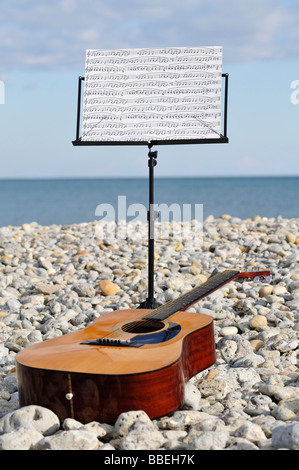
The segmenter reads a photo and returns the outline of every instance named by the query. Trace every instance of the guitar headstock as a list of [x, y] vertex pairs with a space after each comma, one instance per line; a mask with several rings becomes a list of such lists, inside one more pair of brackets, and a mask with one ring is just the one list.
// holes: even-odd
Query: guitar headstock
[[267, 282], [271, 282], [272, 277], [271, 274], [270, 270], [260, 270], [262, 271], [245, 272], [241, 272], [236, 276], [239, 278], [244, 279], [248, 279], [250, 278], [254, 280], [254, 282], [259, 282], [260, 280], [264, 280]]

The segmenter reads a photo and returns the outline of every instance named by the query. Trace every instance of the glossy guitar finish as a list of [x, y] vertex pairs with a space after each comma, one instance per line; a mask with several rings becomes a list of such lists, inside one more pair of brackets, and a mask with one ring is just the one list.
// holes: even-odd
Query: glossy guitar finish
[[204, 297], [231, 280], [240, 277], [268, 276], [270, 271], [263, 271], [259, 273], [241, 273], [235, 270], [230, 270], [215, 275], [206, 282], [175, 300], [153, 310], [124, 310], [105, 314], [87, 328], [28, 347], [17, 354], [17, 372], [19, 388], [19, 398], [21, 406], [36, 404], [49, 408], [55, 412], [61, 420], [70, 417], [82, 422], [96, 421], [103, 422], [114, 422], [120, 414], [125, 411], [142, 409], [152, 418], [168, 414], [184, 404], [184, 387], [186, 380], [215, 363], [215, 343], [212, 317], [184, 311], [188, 306]]
[[[18, 354], [19, 394], [21, 406], [35, 403], [52, 409], [60, 418], [73, 417], [80, 421], [114, 422], [122, 411], [143, 409], [150, 417], [159, 416], [174, 410], [184, 403], [184, 382], [198, 371], [210, 366], [215, 360], [215, 350], [212, 320], [207, 316], [180, 312], [172, 316], [172, 321], [181, 324], [180, 333], [174, 338], [166, 342], [158, 344], [147, 344], [139, 348], [100, 346], [81, 344], [84, 340], [108, 333], [121, 322], [136, 318], [136, 314], [146, 314], [147, 310], [124, 310], [107, 314], [85, 329], [32, 346]], [[68, 401], [66, 396], [73, 393], [73, 397]]]

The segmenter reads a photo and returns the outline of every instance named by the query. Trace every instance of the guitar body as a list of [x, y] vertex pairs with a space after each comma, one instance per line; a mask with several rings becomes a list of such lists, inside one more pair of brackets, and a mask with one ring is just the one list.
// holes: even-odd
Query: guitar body
[[248, 273], [242, 273], [237, 270], [226, 270], [212, 275], [205, 283], [153, 310], [124, 310], [105, 314], [88, 327], [26, 348], [17, 355], [17, 370], [20, 406], [36, 404], [53, 410], [61, 420], [70, 417], [82, 422], [114, 422], [122, 412], [133, 410], [144, 410], [150, 418], [156, 418], [170, 413], [182, 406], [184, 402], [184, 385], [192, 376], [215, 363], [215, 343], [212, 317], [186, 311], [193, 304], [234, 279], [263, 277], [271, 275], [268, 270]]
[[[149, 310], [120, 310], [105, 314], [88, 327], [26, 348], [17, 355], [17, 371], [20, 406], [35, 404], [51, 409], [61, 420], [70, 417], [82, 422], [115, 422], [121, 412], [133, 410], [144, 410], [151, 419], [165, 415], [181, 407], [184, 402], [184, 385], [192, 376], [215, 363], [215, 344], [212, 318], [206, 315], [180, 311], [171, 316], [171, 321], [166, 320], [144, 332], [139, 329], [137, 334], [126, 325], [134, 325], [133, 320], [144, 318]], [[91, 343], [94, 338], [119, 337], [120, 330], [123, 344], [119, 346], [112, 344], [104, 345]], [[126, 347], [126, 341], [137, 338], [135, 345]]]

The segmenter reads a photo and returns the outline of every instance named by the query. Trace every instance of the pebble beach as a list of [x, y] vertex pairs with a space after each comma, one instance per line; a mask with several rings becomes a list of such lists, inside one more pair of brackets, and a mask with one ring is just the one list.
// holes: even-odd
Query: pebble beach
[[234, 450], [299, 450], [299, 219], [257, 217], [242, 220], [224, 213], [220, 218], [206, 217], [200, 230], [184, 229], [177, 223], [158, 223], [159, 232], [155, 242], [155, 299], [162, 305], [205, 281], [214, 270], [234, 269], [247, 270], [271, 269], [272, 281], [256, 282], [251, 281], [231, 282], [191, 307], [191, 311], [211, 316], [214, 322], [216, 353], [215, 364], [191, 378], [185, 385], [185, 402], [182, 408], [169, 415], [152, 420], [141, 410], [134, 410], [121, 414], [115, 423], [81, 423], [71, 418], [60, 421], [52, 411], [35, 405], [19, 407], [16, 356], [19, 351], [34, 344], [84, 328], [106, 313], [116, 310], [137, 308], [146, 298], [148, 286], [147, 261], [147, 226], [129, 228], [126, 236], [109, 238], [109, 227], [104, 230], [99, 221], [64, 226], [60, 225], [42, 226], [32, 222], [18, 227], [8, 226], [0, 229], [0, 450], [149, 450], [161, 451]]

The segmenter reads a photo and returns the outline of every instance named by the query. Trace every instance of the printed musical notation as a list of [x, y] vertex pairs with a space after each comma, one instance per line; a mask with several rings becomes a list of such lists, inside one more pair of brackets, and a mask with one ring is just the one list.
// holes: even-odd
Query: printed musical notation
[[107, 50], [87, 50], [86, 55], [82, 129], [82, 141], [132, 141], [206, 139], [220, 136], [221, 120], [222, 58], [222, 47], [187, 47], [185, 48], [162, 48]]

